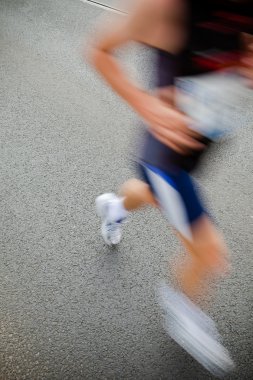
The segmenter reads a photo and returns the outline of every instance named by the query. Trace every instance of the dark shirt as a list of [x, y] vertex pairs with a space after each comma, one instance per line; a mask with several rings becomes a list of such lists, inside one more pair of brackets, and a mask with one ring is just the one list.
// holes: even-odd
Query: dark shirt
[[[188, 0], [189, 7], [188, 10], [188, 40], [186, 45], [182, 52], [176, 56], [164, 51], [156, 50], [156, 87], [165, 87], [173, 85], [174, 81], [177, 76], [194, 75], [220, 69], [235, 63], [240, 52], [240, 32], [253, 33], [253, 1], [207, 0], [204, 1]], [[169, 173], [182, 169], [189, 172], [196, 168], [205, 150], [199, 151], [193, 151], [186, 155], [180, 155], [159, 141], [148, 131], [146, 131], [140, 159]], [[208, 138], [200, 138], [207, 148], [212, 143]]]

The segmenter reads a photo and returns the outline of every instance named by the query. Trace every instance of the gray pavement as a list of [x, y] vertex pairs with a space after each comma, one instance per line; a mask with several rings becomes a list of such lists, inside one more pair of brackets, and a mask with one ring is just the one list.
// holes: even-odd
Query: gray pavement
[[[146, 379], [150, 380], [163, 379], [213, 379], [210, 375], [166, 336], [161, 326], [154, 292], [157, 281], [166, 275], [168, 258], [173, 271], [173, 258], [180, 248], [167, 224], [156, 210], [145, 210], [133, 216], [125, 228], [125, 237], [118, 249], [110, 250], [104, 245], [99, 235], [99, 222], [94, 213], [94, 197], [101, 192], [115, 190], [122, 181], [133, 175], [128, 152], [134, 141], [137, 129], [134, 115], [100, 80], [94, 72], [81, 60], [81, 44], [94, 31], [94, 19], [105, 11], [75, 0], [0, 0], [1, 127], [0, 132], [0, 247], [1, 262], [0, 269], [0, 380], [29, 379]], [[238, 366], [236, 372], [228, 378], [232, 380], [250, 380], [253, 375], [252, 352], [252, 293], [252, 227], [253, 223], [252, 190], [253, 155], [252, 110], [253, 96], [249, 97], [244, 104], [249, 123], [240, 132], [239, 140], [231, 142], [229, 148], [219, 149], [202, 177], [202, 182], [215, 215], [230, 247], [233, 266], [232, 274], [219, 285], [218, 299], [210, 309]], [[130, 47], [128, 62], [140, 68], [144, 76], [148, 77], [147, 52], [142, 48]]]

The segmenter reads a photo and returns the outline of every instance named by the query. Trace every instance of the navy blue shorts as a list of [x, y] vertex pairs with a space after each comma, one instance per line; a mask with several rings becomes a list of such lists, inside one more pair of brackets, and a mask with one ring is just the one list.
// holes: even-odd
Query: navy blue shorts
[[206, 211], [201, 200], [200, 195], [190, 175], [185, 171], [179, 168], [176, 174], [169, 174], [156, 167], [146, 163], [140, 163], [138, 166], [138, 170], [143, 180], [149, 185], [163, 212], [171, 224], [188, 240], [192, 240], [191, 224], [202, 216]]

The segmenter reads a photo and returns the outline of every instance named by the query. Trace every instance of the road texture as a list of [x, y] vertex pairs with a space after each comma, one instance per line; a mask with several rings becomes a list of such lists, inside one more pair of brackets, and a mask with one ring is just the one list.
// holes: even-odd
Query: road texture
[[[166, 336], [161, 325], [155, 294], [156, 283], [166, 275], [169, 260], [173, 271], [173, 259], [180, 248], [165, 220], [154, 210], [144, 210], [133, 216], [125, 227], [125, 237], [117, 249], [111, 250], [104, 245], [99, 235], [99, 222], [94, 213], [94, 197], [101, 192], [115, 190], [123, 180], [133, 175], [128, 153], [135, 139], [137, 124], [131, 111], [107, 88], [93, 71], [81, 59], [81, 45], [94, 30], [94, 20], [106, 11], [76, 0], [0, 0], [1, 129], [0, 174], [0, 306], [0, 380], [41, 379], [51, 380], [106, 379], [156, 380], [213, 379], [210, 375], [180, 348]], [[253, 96], [244, 102], [247, 125], [240, 131], [239, 140], [231, 142], [229, 147], [219, 148], [201, 178], [213, 211], [230, 247], [233, 270], [230, 277], [220, 283], [216, 302], [210, 309], [237, 364], [237, 371], [227, 378], [234, 380], [248, 380], [253, 378], [252, 347], [252, 265], [252, 227], [253, 223], [252, 190], [253, 155], [252, 110]], [[145, 77], [150, 73], [146, 64], [148, 55], [144, 49], [133, 46], [128, 51], [128, 63], [137, 66]]]

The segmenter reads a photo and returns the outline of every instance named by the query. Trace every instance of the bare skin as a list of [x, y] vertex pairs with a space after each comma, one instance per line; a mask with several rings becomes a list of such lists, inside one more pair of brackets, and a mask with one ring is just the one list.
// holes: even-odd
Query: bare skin
[[122, 185], [119, 195], [124, 198], [124, 205], [125, 209], [129, 211], [133, 211], [140, 208], [148, 205], [156, 207], [159, 206], [155, 198], [148, 185], [142, 181], [137, 179], [130, 179]]

